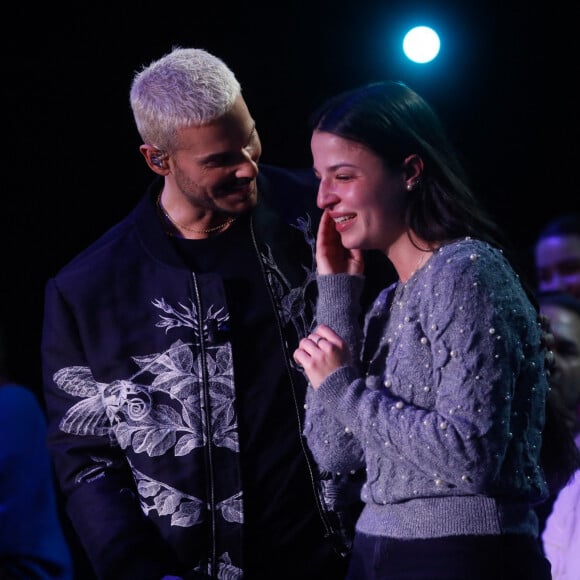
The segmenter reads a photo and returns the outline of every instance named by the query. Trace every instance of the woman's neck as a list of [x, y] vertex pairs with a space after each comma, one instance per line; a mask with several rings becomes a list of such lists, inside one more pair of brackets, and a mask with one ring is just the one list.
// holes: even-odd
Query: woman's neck
[[439, 244], [429, 243], [409, 234], [391, 246], [386, 254], [397, 272], [399, 279], [402, 283], [406, 283], [411, 276], [417, 271], [422, 268], [439, 246]]

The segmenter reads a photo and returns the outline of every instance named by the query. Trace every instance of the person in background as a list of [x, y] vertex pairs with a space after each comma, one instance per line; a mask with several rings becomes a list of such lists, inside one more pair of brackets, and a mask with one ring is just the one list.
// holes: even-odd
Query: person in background
[[580, 300], [580, 213], [568, 213], [559, 216], [547, 223], [537, 236], [533, 250], [533, 258], [537, 287], [539, 291], [553, 291], [557, 290], [567, 292]]
[[[568, 484], [563, 487], [556, 498], [542, 534], [542, 539], [544, 552], [551, 564], [552, 580], [574, 580], [578, 578], [580, 573], [580, 469], [575, 474]], [[576, 444], [580, 450], [580, 435], [576, 435]]]
[[565, 292], [556, 291], [548, 292], [538, 292], [537, 297], [540, 308], [540, 312], [548, 318], [553, 339], [551, 349], [554, 354], [554, 366], [550, 378], [551, 388], [550, 396], [561, 413], [567, 427], [574, 437], [580, 433], [580, 300]]
[[[576, 445], [580, 447], [580, 301], [565, 292], [538, 292], [538, 299], [540, 310], [550, 321], [550, 326], [553, 337], [551, 348], [554, 354], [554, 367], [550, 376], [550, 396], [559, 412], [559, 416], [575, 439]], [[541, 520], [541, 534], [544, 551], [552, 566], [552, 576], [554, 580], [560, 580], [576, 578], [580, 575], [580, 470], [567, 485], [552, 484], [552, 493], [549, 501], [539, 507], [545, 522]]]
[[202, 49], [178, 47], [136, 73], [130, 89], [130, 102], [141, 141], [140, 151], [155, 180], [133, 211], [47, 282], [42, 343], [44, 390], [50, 421], [49, 442], [67, 511], [99, 579], [152, 580], [175, 578], [265, 579], [343, 578], [350, 548], [351, 528], [360, 507], [358, 475], [320, 473], [302, 436], [306, 381], [291, 357], [300, 337], [311, 329], [315, 296], [314, 229], [319, 213], [314, 204], [316, 185], [312, 173], [259, 165], [262, 148], [255, 120], [250, 113], [235, 75], [222, 60]]
[[[534, 505], [547, 497], [547, 487], [540, 460], [548, 384], [542, 328], [532, 292], [513, 269], [497, 230], [469, 188], [467, 178], [436, 114], [425, 100], [402, 82], [371, 83], [327, 100], [313, 116], [312, 151], [315, 171], [320, 179], [317, 202], [324, 211], [318, 233], [316, 253], [319, 291], [316, 330], [303, 338], [293, 356], [309, 378], [305, 434], [321, 469], [337, 473], [366, 467], [366, 481], [362, 489], [363, 510], [358, 520], [347, 579], [500, 579], [549, 580], [551, 566], [541, 551]], [[364, 275], [361, 250], [381, 249], [394, 266], [400, 279], [380, 293], [361, 326], [356, 305]]]
[[0, 579], [5, 580], [73, 580], [73, 560], [60, 518], [51, 459], [46, 444], [47, 425], [44, 411], [37, 397], [30, 388], [13, 380], [5, 346], [7, 335], [3, 326], [0, 330]]
[[[555, 384], [550, 397], [554, 404], [549, 411], [555, 416], [551, 424], [556, 435], [559, 430], [563, 438], [566, 434], [567, 429], [573, 436], [577, 435], [574, 401], [578, 387], [574, 387], [574, 372], [568, 372], [569, 360], [574, 365], [574, 356], [570, 340], [570, 325], [561, 323], [561, 315], [569, 321], [573, 319], [573, 299], [580, 300], [580, 213], [569, 212], [560, 214], [546, 223], [540, 231], [532, 247], [532, 270], [535, 280], [538, 296], [545, 305], [557, 318], [554, 322], [558, 328], [558, 334], [565, 330], [564, 341], [552, 348], [553, 352], [557, 354], [559, 368], [554, 373]], [[557, 477], [548, 477], [550, 492], [549, 499], [536, 507], [540, 521], [540, 533], [544, 528], [546, 519], [552, 510], [553, 503], [564, 484], [562, 478]], [[542, 453], [544, 463], [549, 465], [558, 460], [557, 455], [551, 448], [544, 446]], [[549, 321], [553, 316], [547, 316]]]

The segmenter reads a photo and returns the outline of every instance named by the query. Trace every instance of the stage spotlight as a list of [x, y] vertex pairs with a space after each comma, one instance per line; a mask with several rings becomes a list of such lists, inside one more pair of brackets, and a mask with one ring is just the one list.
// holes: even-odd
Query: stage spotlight
[[421, 64], [430, 62], [438, 55], [440, 48], [440, 40], [438, 34], [431, 28], [427, 26], [416, 26], [407, 32], [403, 40], [403, 50], [406, 56], [412, 61]]

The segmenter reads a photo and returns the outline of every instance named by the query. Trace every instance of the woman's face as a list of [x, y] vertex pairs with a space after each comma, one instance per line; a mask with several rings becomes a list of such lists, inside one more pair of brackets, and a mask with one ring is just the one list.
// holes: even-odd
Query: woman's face
[[406, 230], [403, 219], [403, 205], [407, 192], [404, 172], [389, 170], [379, 156], [360, 143], [339, 137], [331, 133], [314, 130], [311, 141], [314, 169], [320, 180], [317, 199], [317, 207], [326, 210], [335, 223], [344, 247], [350, 249], [378, 249], [386, 252], [393, 242], [399, 238]]

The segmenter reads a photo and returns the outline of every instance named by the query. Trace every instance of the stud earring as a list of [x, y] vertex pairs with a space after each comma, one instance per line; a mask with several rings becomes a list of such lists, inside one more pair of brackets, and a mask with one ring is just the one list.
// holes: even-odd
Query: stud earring
[[406, 184], [406, 188], [409, 192], [414, 190], [418, 188], [420, 185], [420, 178], [419, 178], [414, 182], [410, 182]]

